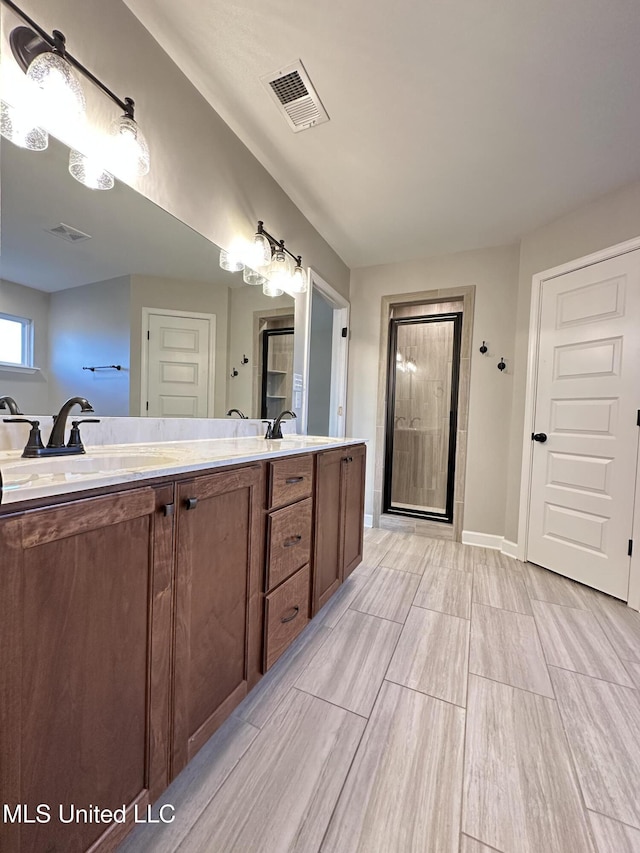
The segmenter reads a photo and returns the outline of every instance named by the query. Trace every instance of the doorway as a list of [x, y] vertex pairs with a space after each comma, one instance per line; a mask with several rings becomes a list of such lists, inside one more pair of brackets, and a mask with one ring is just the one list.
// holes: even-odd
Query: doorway
[[528, 387], [531, 428], [524, 454], [528, 462], [526, 512], [526, 559], [623, 600], [628, 601], [633, 547], [634, 509], [637, 489], [640, 359], [640, 249], [591, 263], [577, 262], [574, 269], [544, 274], [534, 281], [536, 327], [531, 334], [536, 344], [535, 371]]
[[345, 437], [346, 409], [346, 388], [348, 353], [349, 319], [349, 302], [310, 269], [310, 288], [307, 312], [307, 386], [306, 405], [304, 415], [307, 434], [336, 437]]
[[452, 523], [453, 517], [462, 312], [433, 314], [390, 319], [389, 338], [387, 408], [383, 511], [388, 514]]

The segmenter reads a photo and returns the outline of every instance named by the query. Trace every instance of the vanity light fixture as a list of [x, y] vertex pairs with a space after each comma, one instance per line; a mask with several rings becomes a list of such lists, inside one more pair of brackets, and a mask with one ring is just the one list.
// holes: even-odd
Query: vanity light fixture
[[[69, 169], [74, 178], [92, 188], [108, 189], [114, 185], [113, 172], [127, 180], [147, 174], [150, 168], [150, 157], [148, 144], [134, 117], [134, 101], [130, 98], [121, 99], [98, 78], [67, 51], [65, 37], [58, 29], [49, 34], [11, 0], [0, 0], [28, 25], [12, 29], [9, 39], [13, 55], [31, 85], [34, 96], [29, 103], [21, 103], [16, 107], [3, 104], [0, 130], [5, 138], [32, 150], [42, 150], [48, 141], [47, 132], [74, 124], [81, 125], [86, 105], [84, 93], [78, 74], [88, 79], [122, 110], [122, 115], [112, 124], [109, 136], [92, 150], [70, 151]], [[27, 109], [33, 114], [27, 121]]]
[[257, 229], [252, 243], [242, 257], [240, 251], [224, 250], [220, 251], [220, 266], [225, 270], [234, 272], [244, 270], [243, 279], [246, 284], [261, 286], [265, 295], [274, 297], [281, 296], [285, 291], [291, 294], [307, 292], [308, 286], [307, 274], [302, 266], [302, 256], [294, 254], [287, 249], [283, 239], [279, 240], [265, 230], [263, 221], [258, 221]]
[[35, 151], [45, 150], [48, 146], [48, 133], [33, 120], [25, 112], [15, 108], [4, 101], [0, 102], [0, 135], [20, 147]]

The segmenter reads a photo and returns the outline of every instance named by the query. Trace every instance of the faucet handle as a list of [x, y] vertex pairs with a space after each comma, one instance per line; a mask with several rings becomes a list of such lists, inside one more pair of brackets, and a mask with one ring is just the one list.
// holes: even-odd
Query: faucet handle
[[6, 418], [2, 420], [6, 423], [27, 423], [31, 425], [31, 429], [28, 438], [28, 440], [23, 452], [23, 457], [31, 457], [39, 454], [38, 452], [44, 448], [39, 427], [41, 423], [37, 420], [31, 420], [24, 418]]
[[267, 439], [271, 439], [273, 436], [273, 424], [271, 420], [262, 420], [262, 424], [267, 424], [267, 429], [264, 438]]
[[80, 420], [76, 420], [72, 421], [72, 426], [67, 447], [82, 447], [82, 442], [79, 428], [80, 424], [87, 423], [100, 423], [100, 419], [84, 419]]

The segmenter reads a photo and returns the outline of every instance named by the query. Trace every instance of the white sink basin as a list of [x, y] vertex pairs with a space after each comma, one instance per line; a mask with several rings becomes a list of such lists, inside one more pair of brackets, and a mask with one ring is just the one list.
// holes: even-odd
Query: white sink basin
[[87, 475], [103, 472], [126, 471], [160, 468], [175, 463], [175, 457], [155, 454], [96, 454], [90, 455], [59, 457], [48, 457], [37, 459], [22, 459], [3, 465], [1, 469], [5, 485], [28, 482], [42, 478]]

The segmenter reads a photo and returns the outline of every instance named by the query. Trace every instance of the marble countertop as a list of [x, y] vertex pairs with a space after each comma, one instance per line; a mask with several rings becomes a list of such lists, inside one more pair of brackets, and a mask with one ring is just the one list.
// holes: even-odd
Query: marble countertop
[[2, 506], [45, 497], [56, 496], [114, 485], [134, 484], [138, 481], [159, 477], [163, 477], [267, 459], [364, 443], [364, 439], [342, 439], [325, 437], [291, 435], [279, 440], [267, 440], [255, 437], [227, 438], [97, 446], [86, 446], [86, 455], [32, 459], [22, 459], [20, 451], [0, 451], [0, 471], [3, 481]]

